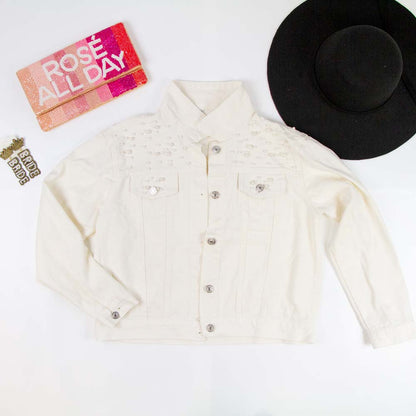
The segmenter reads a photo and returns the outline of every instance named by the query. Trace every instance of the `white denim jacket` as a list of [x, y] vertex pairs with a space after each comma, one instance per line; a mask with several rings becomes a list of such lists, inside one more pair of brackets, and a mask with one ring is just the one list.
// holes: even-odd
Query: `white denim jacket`
[[328, 256], [362, 327], [375, 348], [416, 338], [416, 329], [401, 268], [381, 215], [368, 192], [351, 171], [333, 151], [309, 136], [278, 122], [271, 121], [257, 114], [242, 81], [177, 81], [170, 81], [160, 107], [154, 114], [136, 115], [111, 125], [77, 148], [65, 158], [44, 178], [39, 209], [36, 255], [38, 280], [62, 295], [96, 319], [95, 333], [96, 339], [141, 342], [194, 344], [237, 343], [313, 343], [321, 289], [321, 248], [325, 247]]

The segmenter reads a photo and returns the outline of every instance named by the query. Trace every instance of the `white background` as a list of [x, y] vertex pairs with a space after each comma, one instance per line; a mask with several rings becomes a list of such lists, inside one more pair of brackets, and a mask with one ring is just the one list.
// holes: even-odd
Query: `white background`
[[[173, 346], [98, 342], [93, 339], [93, 321], [59, 295], [36, 283], [34, 251], [37, 212], [42, 178], [61, 158], [100, 130], [133, 114], [154, 112], [160, 104], [164, 89], [171, 79], [215, 80], [242, 79], [259, 114], [274, 120], [281, 120], [270, 97], [266, 74], [266, 61], [271, 41], [280, 22], [299, 3], [293, 0], [253, 1], [198, 0], [188, 1], [88, 1], [74, 0], [69, 2], [0, 0], [1, 63], [0, 68], [0, 135], [15, 134], [24, 136], [43, 174], [21, 187], [9, 167], [0, 159], [1, 222], [0, 249], [0, 416], [139, 416], [237, 415], [242, 416], [387, 415], [416, 416], [416, 342], [412, 341], [375, 350], [363, 341], [360, 327], [333, 270], [326, 259], [323, 300], [318, 327], [319, 342], [314, 345]], [[63, 47], [119, 21], [124, 22], [149, 78], [148, 84], [48, 132], [43, 132], [38, 125], [15, 74], [17, 70]], [[416, 314], [416, 139], [412, 138], [399, 148], [378, 158], [345, 162], [364, 183], [378, 204], [387, 224], [406, 278], [413, 309]], [[401, 2], [416, 14], [416, 0]]]

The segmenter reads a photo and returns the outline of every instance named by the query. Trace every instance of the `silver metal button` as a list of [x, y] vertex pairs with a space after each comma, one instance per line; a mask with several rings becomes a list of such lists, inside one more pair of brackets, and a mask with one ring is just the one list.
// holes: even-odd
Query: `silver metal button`
[[218, 199], [220, 195], [221, 194], [217, 191], [212, 191], [211, 193], [211, 197], [214, 199]]
[[209, 332], [213, 332], [215, 330], [215, 326], [212, 324], [208, 324], [206, 327], [207, 331]]
[[215, 145], [212, 147], [212, 151], [217, 154], [221, 151], [221, 147], [219, 145]]
[[159, 189], [159, 187], [155, 186], [150, 186], [150, 189], [149, 187], [148, 192], [152, 195], [156, 195], [158, 193]]
[[115, 311], [113, 312], [112, 313], [112, 318], [114, 319], [118, 319], [120, 316], [119, 312]]
[[209, 284], [210, 285], [206, 285], [205, 287], [205, 291], [208, 293], [212, 293], [214, 290], [214, 286]]
[[216, 244], [216, 239], [214, 238], [208, 238], [207, 241], [208, 244], [212, 245]]
[[263, 184], [257, 184], [256, 186], [256, 190], [257, 192], [261, 192], [265, 189], [265, 185]]

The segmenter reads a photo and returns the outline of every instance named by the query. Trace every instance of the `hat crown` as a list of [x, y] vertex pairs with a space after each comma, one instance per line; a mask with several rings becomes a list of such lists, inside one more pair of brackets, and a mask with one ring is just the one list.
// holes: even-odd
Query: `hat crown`
[[399, 47], [393, 38], [388, 33], [377, 27], [369, 25], [355, 25], [342, 29], [330, 35], [320, 46], [317, 52], [315, 62], [315, 76], [321, 91], [327, 99], [340, 108], [347, 111], [367, 111], [378, 107], [388, 100], [396, 88], [400, 80], [403, 69], [402, 55]]

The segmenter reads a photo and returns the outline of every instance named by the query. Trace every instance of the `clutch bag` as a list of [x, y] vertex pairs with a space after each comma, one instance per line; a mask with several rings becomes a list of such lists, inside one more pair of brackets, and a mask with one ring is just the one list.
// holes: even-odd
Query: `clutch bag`
[[34, 113], [42, 130], [47, 131], [97, 107], [129, 91], [146, 84], [147, 78], [138, 56], [122, 22], [93, 34], [19, 70], [16, 73]]

